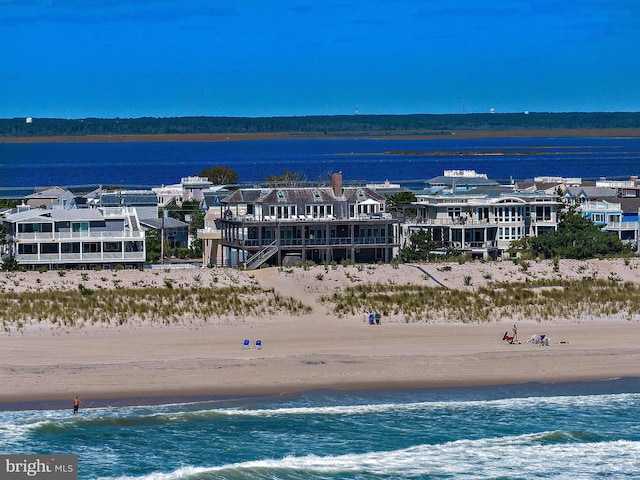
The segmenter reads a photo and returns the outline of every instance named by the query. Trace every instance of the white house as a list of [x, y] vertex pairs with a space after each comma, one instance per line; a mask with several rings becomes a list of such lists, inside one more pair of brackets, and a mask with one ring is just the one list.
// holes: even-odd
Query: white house
[[19, 264], [29, 268], [44, 266], [51, 268], [76, 267], [84, 268], [99, 267], [106, 268], [117, 265], [136, 267], [142, 267], [145, 261], [145, 234], [141, 229], [135, 209], [120, 207], [112, 208], [60, 210], [40, 209], [32, 209], [9, 214], [2, 220], [8, 227], [9, 247]]

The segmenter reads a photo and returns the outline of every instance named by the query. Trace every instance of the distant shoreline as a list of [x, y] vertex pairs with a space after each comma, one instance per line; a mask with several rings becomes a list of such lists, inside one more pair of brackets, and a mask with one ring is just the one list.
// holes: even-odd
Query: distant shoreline
[[640, 128], [612, 128], [610, 129], [534, 129], [488, 130], [424, 131], [355, 132], [301, 132], [251, 133], [170, 134], [134, 135], [93, 135], [69, 136], [0, 137], [0, 143], [99, 143], [122, 142], [218, 142], [260, 140], [324, 139], [358, 138], [385, 139], [424, 139], [463, 138], [467, 139], [480, 138], [526, 138], [549, 137], [594, 137], [598, 138], [609, 137], [640, 137]]

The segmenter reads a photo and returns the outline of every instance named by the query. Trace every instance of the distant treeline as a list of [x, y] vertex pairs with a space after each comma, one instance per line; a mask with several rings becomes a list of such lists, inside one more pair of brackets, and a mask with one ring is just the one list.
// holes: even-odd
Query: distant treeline
[[139, 135], [196, 134], [309, 133], [337, 134], [342, 133], [363, 133], [380, 134], [398, 132], [425, 132], [434, 133], [461, 130], [571, 129], [640, 128], [640, 112], [564, 113], [538, 113], [532, 112], [528, 114], [520, 113], [369, 115], [298, 116], [294, 117], [185, 117], [99, 118], [74, 119], [34, 118], [28, 122], [26, 118], [0, 119], [0, 137], [78, 136], [95, 135]]

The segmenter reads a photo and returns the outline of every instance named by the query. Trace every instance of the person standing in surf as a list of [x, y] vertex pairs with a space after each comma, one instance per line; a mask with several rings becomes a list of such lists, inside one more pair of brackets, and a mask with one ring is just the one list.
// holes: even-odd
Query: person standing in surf
[[73, 400], [73, 415], [78, 414], [79, 408], [79, 406], [81, 402], [78, 396], [76, 395]]

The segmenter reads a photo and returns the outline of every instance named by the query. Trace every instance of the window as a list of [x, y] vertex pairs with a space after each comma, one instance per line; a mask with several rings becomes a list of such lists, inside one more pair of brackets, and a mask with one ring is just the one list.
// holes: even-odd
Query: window
[[33, 255], [38, 254], [38, 248], [37, 244], [29, 244], [19, 243], [18, 246], [18, 254]]
[[101, 244], [96, 242], [91, 242], [93, 243], [84, 243], [83, 246], [83, 253], [100, 253], [101, 251]]
[[551, 221], [551, 207], [547, 206], [540, 206], [536, 207], [536, 215], [538, 220], [543, 221]]
[[127, 252], [139, 252], [143, 251], [142, 244], [142, 242], [138, 241], [134, 241], [130, 242], [126, 242], [125, 244], [125, 248]]
[[41, 253], [44, 254], [58, 254], [59, 252], [59, 245], [56, 243], [43, 243], [45, 244], [41, 244]]
[[513, 206], [511, 207], [497, 207], [496, 214], [498, 221], [505, 222], [514, 222], [523, 221], [524, 215], [524, 206]]
[[28, 223], [24, 224], [18, 224], [18, 233], [35, 233], [48, 232], [48, 233], [52, 232], [52, 224], [48, 223]]
[[73, 222], [71, 225], [72, 229], [72, 233], [77, 234], [74, 236], [86, 236], [88, 232], [89, 227], [87, 222]]
[[498, 230], [498, 240], [517, 240], [522, 238], [524, 229], [521, 227], [507, 227], [503, 228], [501, 226]]
[[455, 218], [460, 217], [461, 213], [461, 207], [448, 207], [447, 210], [448, 216], [451, 218]]
[[76, 253], [80, 253], [80, 243], [76, 242], [66, 242], [61, 244], [61, 253], [65, 254]]
[[278, 219], [287, 219], [296, 215], [297, 213], [297, 205], [284, 205], [282, 206], [270, 207], [271, 211], [274, 212], [272, 215], [276, 215]]
[[314, 218], [324, 218], [327, 216], [332, 215], [332, 205], [306, 205], [306, 212], [307, 216], [311, 216]]
[[105, 242], [104, 245], [104, 252], [121, 252], [122, 250], [121, 251], [122, 244], [119, 242]]

